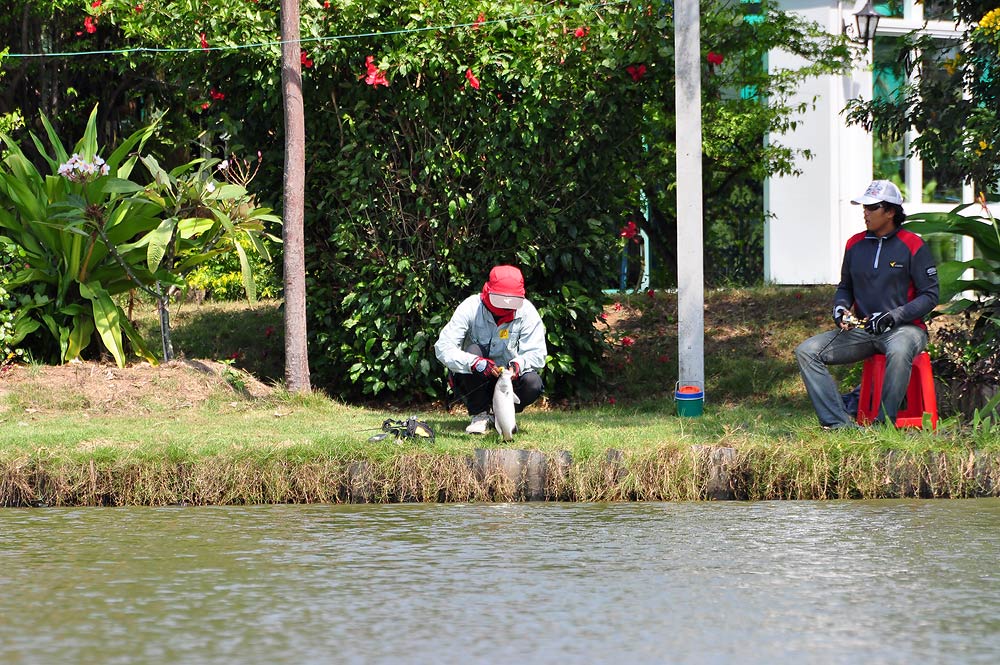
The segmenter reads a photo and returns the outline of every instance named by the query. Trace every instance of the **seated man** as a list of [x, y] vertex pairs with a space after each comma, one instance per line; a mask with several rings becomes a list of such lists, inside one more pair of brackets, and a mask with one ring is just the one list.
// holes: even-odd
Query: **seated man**
[[863, 206], [866, 231], [854, 235], [847, 242], [842, 265], [841, 279], [833, 300], [833, 316], [837, 329], [815, 335], [799, 345], [795, 353], [805, 386], [822, 426], [831, 429], [856, 426], [844, 407], [843, 400], [827, 366], [858, 362], [879, 352], [887, 356], [879, 416], [873, 422], [895, 425], [898, 410], [907, 390], [913, 360], [927, 346], [928, 336], [923, 319], [938, 304], [939, 288], [936, 266], [928, 248], [918, 235], [899, 228], [905, 220], [900, 190], [888, 180], [873, 181], [864, 194], [851, 202]]
[[518, 413], [538, 398], [545, 390], [537, 371], [544, 367], [547, 354], [545, 328], [535, 307], [526, 299], [523, 276], [515, 266], [501, 265], [493, 268], [480, 293], [468, 297], [458, 306], [450, 320], [441, 331], [435, 346], [436, 357], [449, 371], [449, 381], [467, 408], [472, 420], [465, 432], [472, 434], [483, 434], [488, 430], [494, 386], [504, 366], [511, 371], [514, 390], [520, 401], [515, 408]]

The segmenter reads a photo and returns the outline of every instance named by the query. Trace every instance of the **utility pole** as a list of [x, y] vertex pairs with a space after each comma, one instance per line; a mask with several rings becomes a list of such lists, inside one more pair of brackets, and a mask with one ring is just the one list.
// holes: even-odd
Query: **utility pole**
[[300, 48], [300, 19], [299, 0], [281, 0], [282, 78], [285, 139], [283, 227], [285, 341], [285, 378], [287, 390], [294, 392], [307, 392], [311, 391], [308, 358], [305, 279], [304, 237], [305, 137]]
[[676, 0], [674, 5], [676, 141], [678, 320], [678, 350], [679, 380], [683, 383], [696, 384], [704, 388], [704, 286], [702, 172], [701, 73], [699, 0]]

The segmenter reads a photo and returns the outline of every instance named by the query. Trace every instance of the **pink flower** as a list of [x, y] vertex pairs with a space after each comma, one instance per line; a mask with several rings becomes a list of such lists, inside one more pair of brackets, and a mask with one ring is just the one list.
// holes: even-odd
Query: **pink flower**
[[201, 104], [201, 108], [202, 110], [206, 110], [210, 107], [210, 103], [209, 102], [205, 102]]
[[200, 32], [200, 47], [203, 49], [207, 49], [209, 48], [209, 44], [207, 41], [206, 37], [206, 33], [202, 32], [201, 34]]
[[313, 60], [309, 59], [305, 50], [304, 49], [300, 51], [300, 61], [302, 66], [306, 68], [311, 68], [314, 64]]
[[471, 69], [466, 70], [465, 77], [472, 88], [478, 90], [480, 87], [480, 83], [473, 73]]
[[631, 65], [626, 68], [627, 71], [634, 81], [637, 82], [643, 78], [645, 74], [647, 69], [643, 63], [638, 65]]
[[363, 78], [366, 84], [371, 85], [374, 87], [379, 85], [388, 86], [389, 84], [385, 76], [385, 72], [377, 68], [374, 64], [374, 56], [370, 55], [366, 57], [366, 74], [362, 74], [359, 78]]
[[475, 21], [473, 22], [472, 27], [473, 30], [479, 30], [481, 26], [485, 21], [485, 17], [484, 13], [480, 12]]
[[92, 34], [96, 32], [97, 28], [97, 20], [89, 16], [84, 19], [84, 28], [87, 33]]
[[709, 51], [706, 58], [709, 63], [716, 66], [721, 65], [724, 59], [722, 54]]
[[634, 339], [628, 336], [624, 336], [621, 341], [623, 347], [630, 347], [636, 343]]
[[589, 26], [582, 26], [577, 28], [574, 32], [574, 36], [577, 38], [582, 38], [588, 35], [590, 30]]

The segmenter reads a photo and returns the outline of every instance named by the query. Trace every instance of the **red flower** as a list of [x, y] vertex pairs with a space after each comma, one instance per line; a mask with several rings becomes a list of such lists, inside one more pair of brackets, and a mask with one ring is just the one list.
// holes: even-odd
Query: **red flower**
[[634, 339], [628, 336], [624, 336], [621, 341], [622, 345], [625, 347], [629, 347], [633, 345], [634, 345], [635, 341]]
[[658, 355], [657, 361], [661, 363], [665, 363], [669, 362], [669, 357], [667, 354], [663, 354], [659, 356]]
[[300, 57], [301, 65], [306, 68], [311, 68], [314, 64], [313, 60], [309, 59], [305, 50], [304, 49], [300, 51]]
[[623, 226], [619, 233], [620, 237], [627, 239], [631, 239], [635, 238], [638, 233], [638, 228], [635, 223], [636, 222], [629, 220], [625, 226]]
[[91, 2], [91, 7], [96, 9], [97, 8], [101, 6], [102, 2], [102, 0], [93, 0], [92, 4]]
[[264, 332], [266, 338], [270, 338], [274, 333], [274, 329], [275, 330], [273, 326], [267, 326], [267, 327]]
[[202, 32], [204, 33], [200, 33], [200, 47], [203, 49], [207, 49], [209, 48], [209, 44], [207, 41], [206, 37], [206, 33]]
[[330, 3], [329, 1], [325, 1], [323, 4], [324, 9], [329, 9], [330, 7]]
[[635, 82], [637, 82], [642, 79], [645, 74], [647, 69], [643, 63], [638, 65], [631, 65], [626, 68], [627, 71]]
[[608, 399], [608, 403], [612, 405], [616, 404], [616, 399], [613, 397], [609, 397]]
[[210, 98], [216, 101], [220, 101], [225, 99], [225, 94], [216, 90], [212, 88], [209, 93]]
[[722, 54], [709, 51], [707, 55], [707, 61], [711, 64], [716, 66], [721, 65], [724, 59]]
[[480, 87], [480, 83], [473, 73], [471, 69], [467, 69], [465, 76], [467, 80], [471, 87], [478, 90]]
[[484, 13], [480, 12], [475, 21], [473, 22], [472, 27], [473, 30], [479, 30], [481, 26], [485, 21], [485, 17]]
[[140, 3], [134, 7], [134, 11], [137, 13], [141, 13], [143, 10], [143, 5], [144, 4]]
[[92, 34], [97, 31], [97, 20], [89, 16], [84, 19], [84, 28], [87, 33]]
[[210, 104], [209, 102], [205, 102], [201, 104], [201, 108], [202, 110], [206, 110], [209, 108]]
[[588, 26], [582, 26], [577, 28], [574, 32], [574, 36], [577, 38], [582, 38], [588, 35], [590, 30]]
[[653, 289], [649, 289], [647, 292], [648, 297], [652, 299], [653, 298], [655, 298], [655, 292]]
[[364, 78], [366, 84], [374, 86], [380, 85], [387, 86], [389, 85], [383, 70], [379, 70], [374, 64], [374, 56], [370, 55], [366, 57], [366, 73], [358, 78]]
[[614, 311], [621, 311], [622, 309], [622, 304], [619, 302], [615, 302], [613, 307]]
[[602, 312], [598, 317], [599, 320], [606, 323], [607, 321], [607, 316], [606, 314]]

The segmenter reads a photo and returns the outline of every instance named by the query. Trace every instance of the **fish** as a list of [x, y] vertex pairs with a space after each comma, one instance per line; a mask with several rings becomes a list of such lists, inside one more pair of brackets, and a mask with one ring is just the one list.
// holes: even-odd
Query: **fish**
[[496, 382], [493, 394], [493, 411], [495, 428], [504, 441], [512, 441], [514, 432], [516, 428], [515, 405], [521, 403], [514, 391], [512, 384], [511, 371], [504, 369]]

